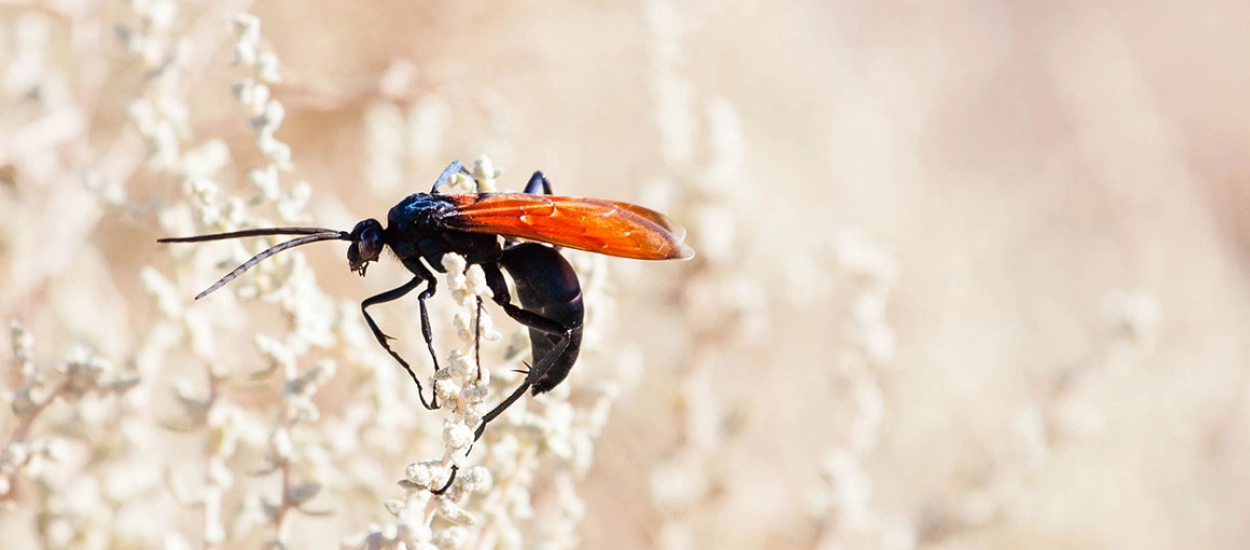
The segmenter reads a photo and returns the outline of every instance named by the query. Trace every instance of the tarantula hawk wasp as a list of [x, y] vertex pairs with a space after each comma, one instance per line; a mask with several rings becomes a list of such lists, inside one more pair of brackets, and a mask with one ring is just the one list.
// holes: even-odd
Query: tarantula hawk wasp
[[[549, 180], [540, 172], [534, 172], [523, 193], [486, 193], [446, 194], [438, 189], [458, 173], [469, 172], [455, 160], [441, 174], [429, 192], [409, 195], [389, 210], [386, 227], [373, 218], [360, 221], [350, 232], [316, 227], [263, 228], [197, 236], [159, 239], [162, 243], [188, 243], [271, 235], [302, 235], [258, 253], [195, 297], [207, 296], [268, 257], [294, 247], [326, 240], [348, 241], [347, 260], [352, 271], [364, 276], [369, 263], [375, 261], [387, 247], [414, 277], [402, 286], [365, 299], [360, 311], [376, 340], [408, 373], [416, 385], [424, 408], [438, 409], [437, 394], [427, 403], [420, 381], [409, 364], [394, 350], [367, 310], [372, 306], [398, 300], [425, 284], [418, 297], [422, 333], [436, 372], [439, 368], [426, 302], [436, 292], [437, 282], [431, 268], [443, 273], [441, 258], [445, 253], [457, 253], [483, 269], [494, 300], [511, 318], [528, 328], [533, 361], [521, 386], [485, 415], [475, 431], [474, 441], [482, 436], [486, 426], [531, 389], [534, 395], [551, 390], [565, 379], [579, 354], [583, 330], [584, 307], [578, 277], [558, 246], [626, 258], [646, 260], [688, 260], [695, 254], [684, 242], [685, 230], [663, 214], [634, 204], [593, 198], [554, 196]], [[503, 272], [510, 274], [520, 306], [513, 303]], [[450, 480], [436, 494], [444, 493], [455, 479], [455, 465]]]

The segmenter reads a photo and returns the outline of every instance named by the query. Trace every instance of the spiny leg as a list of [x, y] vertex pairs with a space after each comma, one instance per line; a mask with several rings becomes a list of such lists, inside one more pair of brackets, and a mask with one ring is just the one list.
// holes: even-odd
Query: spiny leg
[[439, 187], [450, 180], [454, 175], [455, 173], [465, 170], [459, 160], [453, 160], [444, 170], [436, 180], [431, 189], [430, 193], [436, 193]]
[[482, 264], [487, 284], [493, 295], [492, 299], [514, 320], [530, 329], [544, 333], [558, 335], [558, 341], [540, 357], [532, 357], [534, 362], [521, 386], [508, 398], [485, 415], [475, 434], [475, 441], [481, 437], [487, 423], [497, 417], [537, 381], [541, 381], [551, 368], [567, 351], [572, 341], [574, 327], [545, 315], [520, 308], [512, 303], [512, 297], [503, 274], [498, 264]]
[[510, 303], [506, 302], [499, 304], [511, 318], [530, 329], [558, 336], [558, 343], [541, 358], [533, 358], [533, 363], [521, 385], [511, 395], [485, 415], [475, 432], [474, 442], [480, 439], [488, 423], [496, 418], [521, 397], [531, 386], [534, 381], [542, 379], [550, 368], [567, 350], [572, 337], [573, 329], [541, 315], [520, 308]]
[[[436, 290], [436, 281], [431, 274], [427, 288], [418, 295], [419, 306], [422, 329], [423, 336], [427, 345], [428, 350], [434, 366], [434, 372], [437, 373], [440, 369], [433, 343], [433, 336], [426, 303], [426, 300], [433, 296]], [[433, 409], [439, 408], [437, 392], [437, 380], [432, 385], [434, 392], [432, 400]]]
[[474, 348], [475, 354], [475, 360], [477, 371], [477, 381], [481, 382], [481, 367], [480, 352], [481, 330], [481, 321], [483, 313], [483, 301], [481, 297], [477, 295], [476, 300], [476, 311], [474, 332], [475, 336]]
[[[528, 328], [546, 333], [559, 335], [557, 344], [546, 352], [542, 358], [535, 358], [535, 362], [518, 388], [511, 393], [506, 399], [482, 417], [481, 422], [475, 432], [474, 443], [482, 436], [487, 425], [523, 396], [533, 385], [534, 381], [542, 379], [550, 369], [568, 350], [571, 344], [574, 329], [540, 314], [519, 308], [511, 303], [511, 297], [506, 282], [497, 264], [482, 264], [486, 275], [487, 283], [493, 294], [493, 300], [501, 306], [510, 317]], [[431, 493], [437, 495], [445, 494], [453, 484], [458, 472], [458, 467], [452, 464], [450, 477], [444, 486], [438, 489], [431, 489]], [[481, 312], [481, 301], [479, 297], [478, 306], [479, 323]], [[480, 339], [480, 325], [475, 330]]]
[[451, 467], [451, 473], [448, 480], [443, 487], [436, 489], [430, 489], [430, 493], [436, 495], [440, 496], [446, 493], [451, 487], [457, 476], [458, 470], [458, 466], [453, 464]]
[[[549, 364], [539, 367], [538, 363], [527, 373], [526, 378], [521, 384], [511, 395], [481, 418], [480, 426], [475, 430], [474, 443], [482, 436], [487, 425], [523, 396], [531, 386], [530, 377], [536, 372], [540, 373], [545, 372], [549, 365], [564, 352], [568, 345], [569, 337], [567, 331], [562, 338], [560, 343], [542, 359]], [[436, 489], [431, 489], [430, 492], [435, 495], [443, 495], [450, 489], [458, 474], [458, 466], [452, 464], [451, 473], [448, 480], [443, 487]], [[466, 454], [472, 450], [471, 444]]]
[[[425, 399], [422, 385], [409, 364], [396, 352], [389, 345], [387, 340], [394, 339], [382, 332], [366, 309], [371, 306], [396, 300], [406, 295], [417, 287], [424, 281], [429, 281], [432, 289], [434, 282], [433, 277], [425, 278], [419, 275], [400, 287], [378, 294], [363, 301], [361, 305], [361, 311], [371, 331], [380, 345], [406, 370], [418, 388], [420, 401], [427, 410], [438, 409], [436, 392], [432, 403], [427, 403]], [[429, 339], [427, 330], [427, 343]]]
[[443, 171], [433, 185], [430, 192], [435, 194], [440, 186], [450, 181], [451, 178], [457, 173], [462, 173], [471, 176], [471, 172], [462, 165], [459, 160], [453, 160], [451, 164]]
[[536, 171], [531, 177], [524, 190], [524, 193], [529, 194], [538, 194], [540, 187], [545, 195], [553, 195], [552, 189], [550, 183], [541, 171]]

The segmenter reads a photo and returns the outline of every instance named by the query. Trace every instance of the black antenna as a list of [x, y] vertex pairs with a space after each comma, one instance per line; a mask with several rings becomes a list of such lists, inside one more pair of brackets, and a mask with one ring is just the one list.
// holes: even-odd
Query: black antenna
[[205, 290], [194, 297], [198, 300], [217, 290], [265, 259], [284, 250], [306, 244], [327, 240], [352, 240], [349, 232], [325, 228], [303, 227], [292, 228], [268, 228], [244, 230], [234, 232], [175, 238], [160, 238], [157, 242], [170, 243], [200, 242], [259, 236], [282, 235], [307, 235], [268, 248], [239, 266]]

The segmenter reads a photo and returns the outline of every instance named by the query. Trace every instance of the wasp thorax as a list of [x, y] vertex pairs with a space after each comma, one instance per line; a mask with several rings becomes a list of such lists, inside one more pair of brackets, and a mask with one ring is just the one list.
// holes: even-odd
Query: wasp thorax
[[350, 235], [352, 243], [347, 252], [347, 258], [352, 271], [364, 276], [368, 262], [377, 261], [383, 246], [383, 229], [380, 223], [373, 219], [367, 219], [357, 223]]

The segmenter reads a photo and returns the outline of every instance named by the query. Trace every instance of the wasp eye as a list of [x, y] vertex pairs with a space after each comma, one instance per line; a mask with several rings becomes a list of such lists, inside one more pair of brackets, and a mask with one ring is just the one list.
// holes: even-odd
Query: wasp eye
[[368, 219], [358, 223], [351, 233], [352, 243], [347, 252], [347, 257], [351, 270], [363, 276], [365, 272], [368, 262], [377, 260], [383, 246], [383, 230], [379, 222], [373, 219]]

